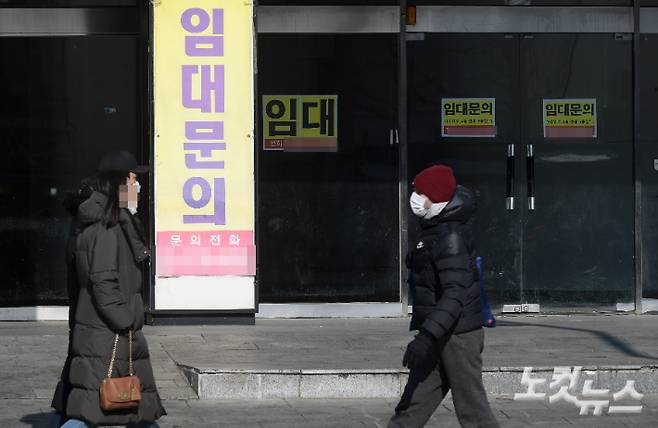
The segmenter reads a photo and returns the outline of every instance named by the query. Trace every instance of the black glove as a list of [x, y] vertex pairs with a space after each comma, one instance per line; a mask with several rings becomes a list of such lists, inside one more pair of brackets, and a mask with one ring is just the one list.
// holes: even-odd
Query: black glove
[[426, 362], [432, 351], [435, 343], [434, 337], [426, 331], [421, 329], [419, 333], [415, 337], [409, 344], [405, 353], [402, 364], [406, 367], [411, 368], [417, 367]]

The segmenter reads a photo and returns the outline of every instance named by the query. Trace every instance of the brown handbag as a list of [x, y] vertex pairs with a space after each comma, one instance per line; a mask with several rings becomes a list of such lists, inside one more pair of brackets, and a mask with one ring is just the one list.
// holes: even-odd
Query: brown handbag
[[100, 397], [100, 405], [102, 410], [107, 412], [117, 410], [123, 410], [138, 407], [141, 397], [141, 386], [139, 378], [133, 373], [132, 354], [132, 330], [129, 330], [129, 376], [111, 378], [116, 355], [119, 335], [115, 335], [113, 350], [107, 376], [102, 382], [99, 389]]

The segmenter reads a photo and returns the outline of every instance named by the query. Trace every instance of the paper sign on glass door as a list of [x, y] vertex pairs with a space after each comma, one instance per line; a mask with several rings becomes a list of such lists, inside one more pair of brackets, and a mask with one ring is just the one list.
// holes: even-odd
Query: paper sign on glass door
[[543, 116], [544, 138], [597, 138], [597, 122], [596, 99], [543, 99]]
[[263, 109], [263, 149], [302, 152], [337, 152], [338, 148], [337, 132], [338, 128], [338, 95], [264, 95], [262, 99]]
[[441, 121], [442, 137], [496, 137], [495, 105], [495, 98], [443, 98], [441, 101]]

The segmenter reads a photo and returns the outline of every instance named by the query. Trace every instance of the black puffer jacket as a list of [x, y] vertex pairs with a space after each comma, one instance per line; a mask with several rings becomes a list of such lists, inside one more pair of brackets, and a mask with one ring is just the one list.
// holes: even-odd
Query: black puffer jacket
[[482, 327], [483, 317], [475, 258], [474, 239], [470, 222], [475, 210], [474, 194], [464, 186], [458, 186], [454, 196], [449, 203], [439, 215], [429, 220], [421, 219], [421, 231], [414, 249], [407, 255], [406, 263], [410, 271], [411, 296], [413, 300], [413, 314], [410, 329], [415, 330], [422, 328], [430, 333], [438, 340], [448, 334], [468, 332]]
[[[94, 425], [124, 425], [131, 423], [152, 422], [165, 413], [156, 388], [147, 344], [142, 330], [144, 308], [141, 296], [142, 278], [138, 263], [148, 256], [148, 252], [127, 210], [122, 210], [119, 224], [107, 229], [101, 222], [107, 197], [95, 191], [89, 199], [80, 205], [77, 218], [85, 225], [84, 230], [77, 236], [75, 250], [76, 267], [80, 288], [73, 332], [70, 369], [67, 379], [72, 389], [68, 397], [65, 413], [70, 418], [82, 419]], [[132, 411], [105, 413], [101, 411], [99, 401], [99, 385], [107, 374], [115, 332], [121, 333], [113, 376], [124, 376], [128, 374], [128, 345], [126, 332], [129, 327], [134, 329], [133, 360], [135, 374], [139, 376], [142, 388], [142, 396], [139, 407]]]

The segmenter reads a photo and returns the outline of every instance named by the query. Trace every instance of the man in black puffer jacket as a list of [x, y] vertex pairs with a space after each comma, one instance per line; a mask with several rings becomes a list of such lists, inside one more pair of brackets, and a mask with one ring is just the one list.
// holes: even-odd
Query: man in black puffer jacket
[[413, 302], [413, 314], [410, 329], [420, 331], [408, 346], [402, 363], [410, 369], [409, 380], [388, 428], [424, 426], [450, 389], [456, 413], [462, 427], [499, 427], [489, 405], [482, 381], [482, 363], [481, 354], [484, 344], [483, 317], [475, 258], [474, 239], [470, 222], [475, 210], [475, 201], [471, 191], [457, 184], [451, 168], [438, 164], [422, 171], [414, 178], [414, 191], [410, 199], [411, 210], [420, 218], [421, 231], [417, 243], [407, 256], [406, 262], [410, 272], [410, 289]]

